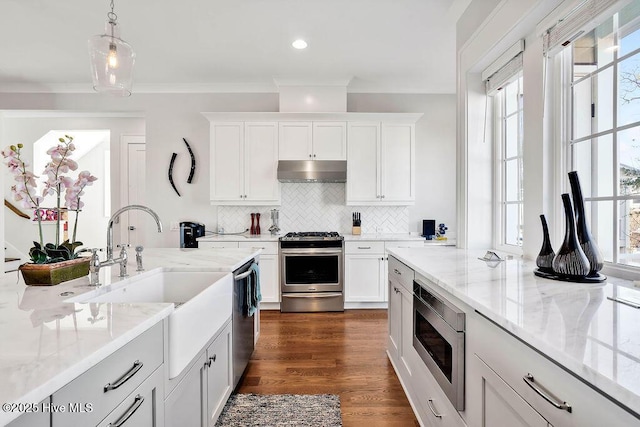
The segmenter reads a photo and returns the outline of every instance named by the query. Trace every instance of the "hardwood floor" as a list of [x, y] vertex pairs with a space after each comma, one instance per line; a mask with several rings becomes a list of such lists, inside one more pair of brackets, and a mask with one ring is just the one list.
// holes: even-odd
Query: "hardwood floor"
[[386, 354], [387, 310], [349, 310], [342, 313], [281, 313], [277, 311], [262, 311], [260, 338], [243, 380], [238, 386], [238, 393], [277, 394], [339, 394], [343, 423], [344, 427], [355, 426], [418, 426], [413, 412]]

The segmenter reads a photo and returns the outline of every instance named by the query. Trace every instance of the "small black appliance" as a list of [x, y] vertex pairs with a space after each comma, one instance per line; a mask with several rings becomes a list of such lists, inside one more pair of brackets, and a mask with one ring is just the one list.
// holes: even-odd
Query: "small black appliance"
[[192, 222], [180, 222], [180, 248], [198, 248], [197, 238], [204, 236], [205, 232], [205, 225], [200, 223]]
[[436, 220], [423, 220], [423, 224], [422, 235], [424, 237], [428, 240], [432, 240], [436, 234], [435, 221]]

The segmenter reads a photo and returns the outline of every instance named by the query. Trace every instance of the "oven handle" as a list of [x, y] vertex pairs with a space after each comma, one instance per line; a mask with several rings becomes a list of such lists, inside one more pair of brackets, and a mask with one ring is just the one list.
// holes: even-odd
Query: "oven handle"
[[341, 248], [333, 249], [329, 249], [303, 248], [301, 249], [281, 249], [281, 254], [284, 255], [323, 255], [327, 254], [331, 255], [338, 254], [342, 254], [343, 250]]
[[289, 294], [281, 295], [285, 298], [325, 298], [338, 297], [343, 295], [340, 293], [323, 293], [321, 294]]

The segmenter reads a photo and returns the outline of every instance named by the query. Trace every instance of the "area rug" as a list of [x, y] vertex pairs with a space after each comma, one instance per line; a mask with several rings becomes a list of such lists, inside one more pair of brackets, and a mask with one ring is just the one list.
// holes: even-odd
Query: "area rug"
[[293, 395], [289, 394], [269, 395], [247, 394], [234, 394], [228, 400], [215, 426], [303, 426], [326, 427], [342, 427], [339, 396], [327, 394], [315, 395]]

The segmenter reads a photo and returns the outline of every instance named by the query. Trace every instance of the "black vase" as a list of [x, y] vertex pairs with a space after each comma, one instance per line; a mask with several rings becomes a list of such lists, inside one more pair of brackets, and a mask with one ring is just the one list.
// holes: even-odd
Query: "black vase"
[[589, 276], [597, 276], [599, 271], [603, 268], [603, 259], [586, 223], [586, 218], [584, 208], [584, 202], [579, 181], [577, 171], [573, 171], [568, 173], [571, 189], [576, 220], [576, 228], [578, 239], [582, 249], [590, 263], [590, 267]]
[[566, 224], [565, 236], [562, 244], [553, 260], [552, 266], [555, 273], [572, 279], [583, 278], [589, 274], [590, 268], [590, 264], [585, 254], [580, 245], [577, 234], [575, 218], [569, 194], [562, 194], [562, 199], [565, 212]]
[[543, 241], [541, 249], [536, 259], [536, 263], [540, 271], [551, 273], [553, 272], [553, 261], [555, 254], [551, 245], [546, 219], [544, 215], [540, 215], [543, 231]]

